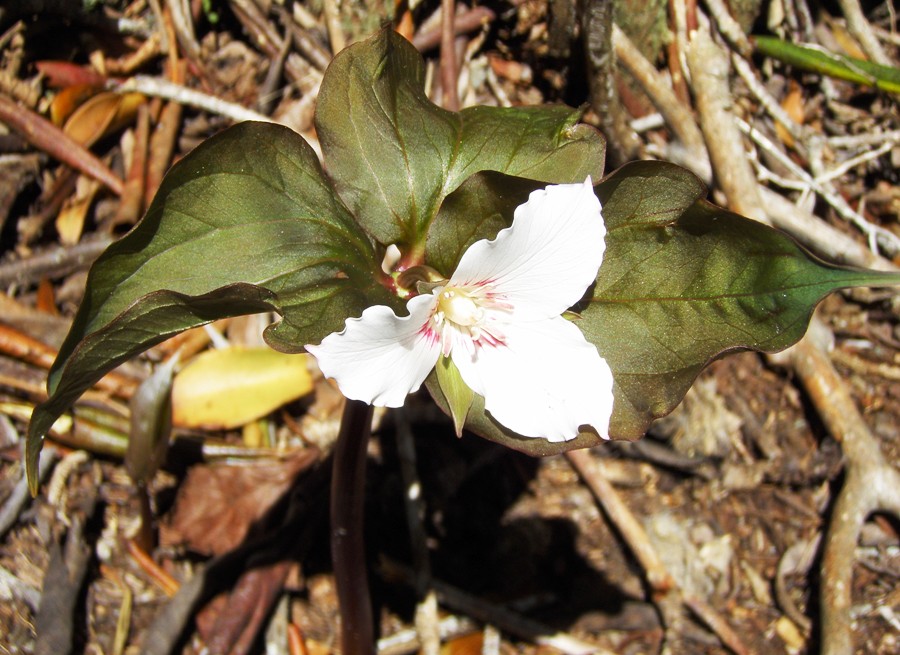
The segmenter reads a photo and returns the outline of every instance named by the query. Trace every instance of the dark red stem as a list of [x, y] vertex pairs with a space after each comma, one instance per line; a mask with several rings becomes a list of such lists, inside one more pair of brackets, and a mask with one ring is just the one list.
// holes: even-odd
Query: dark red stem
[[360, 401], [347, 400], [333, 456], [333, 469], [331, 489], [331, 551], [339, 606], [341, 614], [341, 652], [356, 655], [376, 655], [372, 610], [367, 573], [363, 528], [367, 444], [371, 433], [373, 407]]

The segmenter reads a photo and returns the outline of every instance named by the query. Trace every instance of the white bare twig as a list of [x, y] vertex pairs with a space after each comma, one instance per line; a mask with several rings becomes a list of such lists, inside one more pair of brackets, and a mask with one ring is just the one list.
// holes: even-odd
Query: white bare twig
[[[226, 101], [214, 96], [160, 78], [138, 75], [130, 78], [124, 82], [112, 85], [112, 89], [120, 93], [135, 92], [149, 96], [162, 98], [227, 118], [235, 122], [250, 121], [259, 121], [285, 125], [285, 123], [238, 104]], [[307, 141], [321, 159], [321, 150], [318, 141], [305, 134], [301, 134]]]
[[893, 66], [893, 62], [882, 47], [865, 17], [858, 0], [838, 0], [847, 23], [847, 26], [852, 35], [857, 39], [866, 55], [876, 63], [887, 66]]
[[753, 51], [753, 47], [750, 42], [739, 23], [732, 16], [728, 8], [723, 0], [705, 0], [705, 4], [708, 10], [720, 32], [731, 45], [741, 54], [745, 56], [750, 56]]
[[120, 93], [135, 92], [150, 96], [163, 98], [228, 118], [236, 122], [249, 121], [275, 122], [272, 118], [243, 106], [160, 78], [142, 75], [138, 75], [116, 85], [112, 88]]
[[749, 90], [770, 116], [783, 126], [796, 141], [802, 142], [805, 136], [805, 128], [796, 122], [782, 107], [778, 101], [770, 94], [763, 84], [759, 81], [748, 62], [741, 56], [737, 54], [732, 54], [732, 63], [736, 71], [747, 86]]
[[887, 132], [877, 133], [867, 133], [855, 135], [840, 136], [828, 137], [826, 140], [829, 146], [836, 148], [857, 148], [866, 147], [884, 142], [890, 142], [895, 145], [900, 144], [900, 130], [892, 130]]
[[618, 26], [614, 25], [612, 41], [618, 59], [638, 82], [645, 91], [687, 151], [686, 163], [699, 177], [708, 182], [713, 176], [702, 134], [690, 110], [676, 96], [669, 83], [645, 57]]
[[706, 27], [693, 32], [687, 55], [701, 128], [709, 151], [709, 155], [718, 184], [727, 197], [729, 206], [733, 211], [766, 223], [767, 218], [763, 209], [755, 176], [747, 157], [743, 139], [737, 127], [739, 120], [733, 110], [733, 102], [729, 84], [730, 60], [726, 52], [715, 43]]
[[819, 175], [814, 178], [817, 183], [822, 184], [829, 182], [840, 177], [853, 168], [864, 163], [878, 158], [892, 149], [896, 144], [890, 142], [886, 142], [874, 150], [868, 151], [847, 160], [823, 174]]
[[770, 139], [743, 120], [737, 117], [736, 122], [739, 127], [756, 145], [764, 150], [789, 170], [808, 186], [810, 190], [818, 194], [843, 218], [859, 229], [866, 237], [873, 252], [877, 252], [879, 246], [888, 256], [893, 257], [900, 253], [900, 238], [889, 231], [872, 224], [857, 212], [837, 193], [820, 182], [782, 152]]

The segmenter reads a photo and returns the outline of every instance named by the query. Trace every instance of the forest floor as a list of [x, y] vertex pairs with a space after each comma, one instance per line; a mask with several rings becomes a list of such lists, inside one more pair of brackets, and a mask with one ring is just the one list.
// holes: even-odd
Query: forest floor
[[[23, 443], [29, 409], [44, 397], [47, 370], [82, 298], [88, 267], [106, 245], [137, 221], [168, 165], [252, 109], [316, 141], [312, 118], [319, 81], [333, 51], [372, 33], [389, 19], [427, 58], [431, 94], [439, 101], [440, 2], [384, 7], [380, 0], [294, 2], [273, 0], [48, 2], [23, 0], [18, 8], [0, 8], [0, 466], [0, 653], [339, 653], [339, 612], [329, 554], [328, 475], [343, 400], [318, 374], [310, 392], [243, 428], [216, 431], [178, 427], [165, 465], [144, 490], [136, 488], [122, 462], [122, 425], [99, 431], [86, 412], [92, 409], [127, 418], [127, 397], [95, 389], [82, 403], [76, 434], [48, 441], [44, 482], [35, 500], [23, 492]], [[465, 433], [460, 439], [423, 390], [401, 411], [378, 412], [367, 464], [366, 538], [381, 653], [502, 653], [895, 653], [900, 651], [900, 490], [900, 296], [890, 289], [833, 294], [820, 305], [814, 336], [782, 355], [736, 352], [711, 363], [679, 408], [637, 443], [611, 442], [578, 454], [535, 459]], [[587, 107], [585, 117], [609, 136], [608, 171], [629, 158], [664, 158], [689, 167], [709, 183], [711, 200], [784, 229], [823, 258], [889, 270], [900, 266], [900, 113], [893, 93], [796, 69], [757, 53], [718, 2], [618, 3], [622, 32], [590, 13], [601, 4], [514, 0], [457, 7], [458, 93], [462, 104], [529, 105], [552, 101]], [[851, 1], [810, 14], [802, 2], [764, 3], [763, 18], [740, 17], [748, 26], [851, 56], [900, 62], [900, 26], [888, 3], [869, 3], [862, 24], [847, 18]], [[200, 354], [220, 339], [256, 347], [267, 319], [251, 316], [192, 331], [177, 342]], [[135, 384], [177, 348], [165, 343], [119, 371]], [[690, 42], [711, 23], [709, 72], [691, 67]], [[411, 433], [421, 504], [412, 507], [402, 464]], [[609, 86], [601, 61], [604, 48], [619, 62]], [[655, 20], [637, 27], [625, 20], [636, 5]], [[130, 81], [141, 97], [109, 90], [108, 81]], [[90, 152], [116, 180], [89, 170]], [[74, 138], [75, 148], [55, 138], [54, 123]], [[723, 61], [719, 85], [704, 76]]]

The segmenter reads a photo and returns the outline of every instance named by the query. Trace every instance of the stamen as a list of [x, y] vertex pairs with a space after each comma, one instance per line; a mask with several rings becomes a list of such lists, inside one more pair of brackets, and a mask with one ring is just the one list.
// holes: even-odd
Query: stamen
[[487, 346], [494, 347], [502, 345], [505, 341], [503, 334], [498, 328], [496, 317], [491, 315], [492, 311], [509, 312], [514, 308], [501, 296], [497, 296], [487, 284], [459, 286], [446, 285], [432, 290], [437, 300], [434, 312], [428, 324], [429, 328], [440, 341], [443, 356], [448, 356], [453, 347], [461, 345], [472, 355], [478, 348]]

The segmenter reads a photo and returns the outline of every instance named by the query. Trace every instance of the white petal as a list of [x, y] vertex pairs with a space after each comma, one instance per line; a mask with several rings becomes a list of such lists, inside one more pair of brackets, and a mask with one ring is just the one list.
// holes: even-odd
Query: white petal
[[574, 324], [561, 317], [552, 319], [508, 325], [505, 346], [479, 348], [473, 356], [463, 349], [455, 349], [451, 355], [467, 385], [485, 398], [485, 408], [498, 423], [524, 436], [545, 438], [552, 442], [569, 440], [578, 435], [580, 425], [591, 425], [602, 437], [607, 438], [613, 401], [613, 379], [609, 366]]
[[407, 305], [409, 316], [398, 317], [387, 306], [373, 306], [366, 309], [360, 318], [347, 319], [343, 332], [330, 334], [319, 346], [307, 345], [306, 350], [316, 357], [319, 366], [325, 376], [334, 379], [345, 397], [366, 402], [377, 406], [400, 407], [408, 394], [417, 390], [437, 362], [441, 346], [436, 340], [427, 338], [421, 331], [431, 315], [436, 299], [429, 293], [412, 298]]
[[601, 206], [588, 179], [582, 184], [553, 185], [531, 193], [527, 202], [517, 208], [511, 227], [502, 230], [493, 241], [481, 240], [471, 245], [463, 255], [450, 283], [454, 285], [474, 284], [487, 282], [513, 306], [514, 317], [529, 319], [557, 316], [577, 302], [594, 281], [603, 258], [606, 231], [601, 212]]

